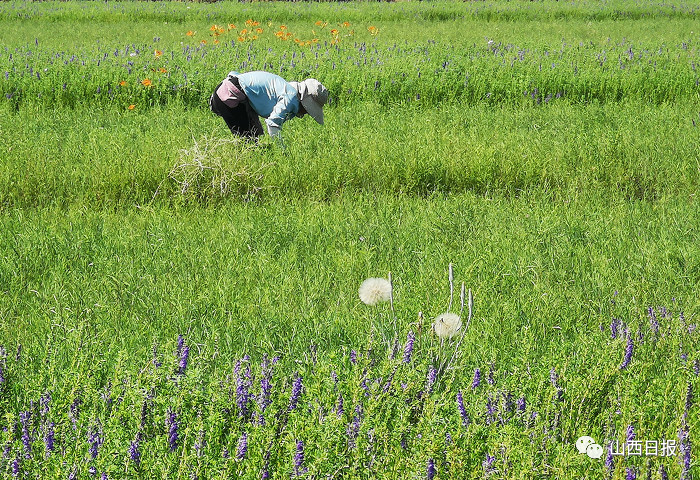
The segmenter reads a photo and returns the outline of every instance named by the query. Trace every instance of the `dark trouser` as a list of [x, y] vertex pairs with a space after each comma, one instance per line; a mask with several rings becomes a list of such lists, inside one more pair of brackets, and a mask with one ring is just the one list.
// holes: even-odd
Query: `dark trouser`
[[218, 85], [209, 101], [211, 111], [223, 118], [231, 132], [235, 135], [251, 138], [255, 138], [265, 134], [257, 114], [252, 108], [247, 100], [232, 108], [222, 102], [216, 93]]

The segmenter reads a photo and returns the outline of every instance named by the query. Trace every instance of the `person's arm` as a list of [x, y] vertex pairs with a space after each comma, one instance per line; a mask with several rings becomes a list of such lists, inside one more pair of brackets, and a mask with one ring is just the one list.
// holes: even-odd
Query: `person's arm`
[[286, 95], [279, 98], [279, 100], [266, 120], [266, 123], [269, 135], [273, 137], [279, 137], [281, 133], [281, 125], [287, 120], [295, 116], [299, 108], [299, 103], [295, 95], [293, 96]]

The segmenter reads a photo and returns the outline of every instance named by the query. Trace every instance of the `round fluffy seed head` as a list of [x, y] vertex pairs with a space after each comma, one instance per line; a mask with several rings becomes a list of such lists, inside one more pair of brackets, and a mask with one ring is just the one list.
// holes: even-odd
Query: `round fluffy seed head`
[[367, 278], [361, 285], [359, 289], [359, 296], [362, 302], [368, 305], [373, 306], [379, 303], [389, 301], [391, 297], [391, 284], [387, 279], [381, 278]]
[[435, 318], [433, 325], [433, 329], [437, 336], [441, 338], [441, 339], [450, 338], [456, 335], [462, 326], [462, 322], [458, 314], [452, 313], [444, 313]]

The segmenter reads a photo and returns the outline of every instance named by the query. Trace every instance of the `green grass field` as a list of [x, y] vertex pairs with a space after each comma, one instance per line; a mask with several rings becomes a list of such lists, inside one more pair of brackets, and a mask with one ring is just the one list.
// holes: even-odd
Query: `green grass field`
[[[700, 279], [700, 140], [699, 3], [678, 1], [518, 2], [285, 2], [0, 2], [0, 475], [4, 478], [489, 479], [690, 479], [697, 477]], [[304, 117], [283, 125], [284, 146], [265, 138], [257, 146], [234, 140], [206, 103], [212, 90], [228, 71], [266, 69], [289, 79], [318, 78], [332, 91], [323, 127]], [[357, 293], [363, 279], [392, 276], [392, 302], [366, 306]], [[460, 314], [462, 325], [455, 338], [439, 339], [431, 327], [437, 316], [447, 311]], [[575, 442], [586, 434], [603, 447], [600, 459], [578, 452]], [[474, 295], [472, 310], [461, 297], [461, 289]]]

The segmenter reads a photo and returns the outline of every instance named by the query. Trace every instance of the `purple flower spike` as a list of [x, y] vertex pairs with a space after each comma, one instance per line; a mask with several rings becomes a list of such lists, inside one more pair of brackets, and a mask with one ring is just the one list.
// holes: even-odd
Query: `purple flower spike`
[[240, 461], [244, 459], [246, 455], [248, 447], [247, 435], [246, 432], [243, 432], [240, 437], [238, 441], [236, 457], [236, 460]]
[[620, 367], [620, 371], [626, 369], [630, 362], [633, 354], [634, 349], [634, 345], [631, 336], [629, 336], [627, 341], [627, 345], [625, 351], [623, 362]]
[[92, 459], [96, 459], [98, 455], [98, 450], [99, 446], [102, 442], [98, 431], [92, 429], [88, 435], [89, 451]]
[[140, 444], [139, 446], [140, 440], [138, 433], [135, 440], [130, 443], [129, 452], [129, 456], [131, 460], [137, 467], [140, 465], [141, 459]]
[[526, 402], [525, 397], [521, 397], [516, 400], [516, 409], [520, 412], [524, 412], [526, 409]]
[[427, 480], [433, 480], [437, 472], [436, 471], [435, 463], [433, 458], [429, 458], [427, 464]]
[[626, 475], [625, 479], [628, 480], [636, 480], [636, 472], [634, 468], [628, 467], [626, 470]]
[[428, 372], [426, 383], [427, 381], [426, 391], [428, 394], [432, 392], [432, 389], [436, 381], [437, 377], [437, 370], [431, 365]]
[[470, 420], [466, 412], [464, 404], [463, 396], [461, 391], [457, 391], [457, 403], [462, 423], [465, 427], [469, 425], [470, 421]]
[[412, 353], [414, 347], [415, 335], [412, 331], [409, 331], [404, 349], [403, 362], [406, 364], [410, 362]]
[[303, 466], [304, 462], [304, 444], [302, 440], [297, 440], [296, 445], [296, 453], [294, 459], [294, 476], [301, 476], [309, 470]]
[[302, 377], [298, 374], [294, 382], [292, 388], [292, 393], [290, 398], [290, 402], [288, 410], [290, 411], [296, 408], [298, 401], [302, 391], [303, 386], [302, 381]]
[[607, 449], [607, 453], [605, 461], [605, 466], [609, 474], [612, 474], [614, 467], [615, 463], [614, 462], [614, 458], [612, 452], [612, 445], [609, 445]]
[[479, 368], [475, 368], [474, 375], [472, 385], [472, 389], [476, 389], [480, 384], [481, 378], [481, 373]]
[[616, 339], [618, 337], [619, 333], [619, 328], [621, 324], [620, 320], [616, 318], [613, 317], [613, 318], [610, 325], [611, 333], [611, 337], [612, 339]]
[[45, 446], [46, 456], [48, 457], [55, 448], [54, 443], [55, 439], [54, 432], [54, 423], [50, 422], [47, 427], [47, 429], [44, 440], [45, 442]]
[[336, 410], [336, 414], [339, 418], [343, 416], [344, 412], [344, 400], [341, 392], [338, 395]]
[[631, 423], [627, 428], [626, 433], [626, 437], [627, 441], [631, 441], [635, 440], [636, 436], [635, 429], [634, 431], [634, 427]]
[[483, 461], [482, 465], [484, 469], [486, 475], [488, 475], [492, 474], [495, 470], [496, 469], [492, 466], [495, 460], [495, 456], [490, 456], [487, 452], [486, 457], [487, 458]]
[[19, 457], [16, 457], [13, 461], [11, 467], [12, 476], [15, 478], [18, 478], [20, 473], [20, 461]]
[[174, 412], [170, 411], [167, 419], [166, 424], [168, 428], [168, 442], [171, 453], [177, 449], [177, 445], [179, 438], [178, 432], [179, 426], [177, 416]]
[[648, 312], [650, 323], [651, 328], [655, 335], [658, 335], [659, 331], [659, 323], [656, 314], [653, 309], [652, 307], [648, 307]]
[[178, 367], [179, 367], [178, 373], [181, 375], [184, 375], [188, 364], [189, 351], [189, 347], [188, 346], [184, 346], [181, 353]]

